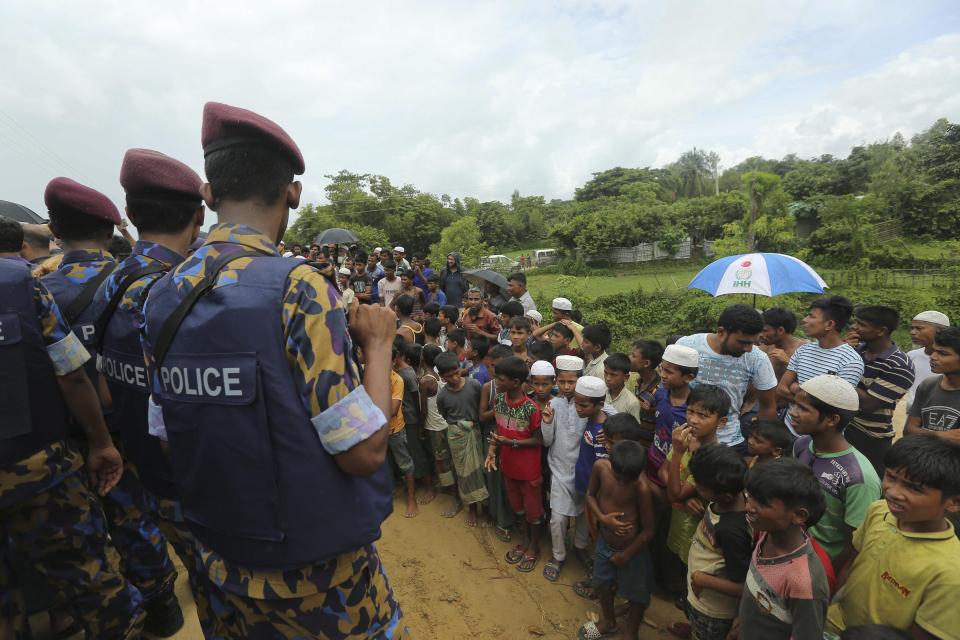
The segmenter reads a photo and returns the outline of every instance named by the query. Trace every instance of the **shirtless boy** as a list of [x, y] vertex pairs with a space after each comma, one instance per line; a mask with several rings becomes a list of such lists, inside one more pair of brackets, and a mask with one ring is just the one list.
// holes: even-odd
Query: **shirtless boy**
[[647, 546], [653, 537], [655, 529], [653, 503], [650, 489], [641, 477], [646, 463], [646, 454], [642, 445], [635, 441], [623, 440], [614, 446], [609, 459], [598, 460], [594, 465], [586, 498], [587, 507], [593, 514], [599, 524], [593, 580], [601, 607], [601, 619], [599, 623], [590, 622], [581, 627], [578, 633], [580, 638], [607, 637], [617, 629], [614, 607], [614, 584], [620, 596], [630, 603], [622, 630], [623, 638], [632, 640], [636, 638], [654, 586], [652, 566]]

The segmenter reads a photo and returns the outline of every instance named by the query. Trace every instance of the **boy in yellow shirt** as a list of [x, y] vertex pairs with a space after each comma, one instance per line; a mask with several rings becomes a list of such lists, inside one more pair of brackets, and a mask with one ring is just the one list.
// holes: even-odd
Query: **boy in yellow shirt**
[[853, 545], [856, 551], [848, 578], [829, 609], [827, 617], [827, 634], [841, 634], [846, 628], [867, 624], [883, 624], [910, 631], [915, 638], [938, 638], [944, 640], [960, 640], [960, 609], [957, 605], [957, 595], [960, 591], [960, 542], [945, 514], [960, 511], [960, 446], [932, 436], [914, 435], [905, 437], [893, 445], [884, 456], [885, 474], [882, 480], [883, 500], [875, 502], [868, 508], [863, 524], [854, 534]]

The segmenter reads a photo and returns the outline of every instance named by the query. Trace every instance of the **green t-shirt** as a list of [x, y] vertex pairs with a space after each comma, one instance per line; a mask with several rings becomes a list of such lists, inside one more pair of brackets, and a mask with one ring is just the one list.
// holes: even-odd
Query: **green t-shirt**
[[816, 525], [810, 528], [809, 532], [824, 549], [833, 560], [840, 554], [844, 546], [844, 523], [855, 530], [861, 526], [869, 506], [881, 497], [880, 480], [868, 459], [854, 447], [837, 453], [821, 453], [814, 450], [812, 436], [803, 436], [794, 443], [794, 454], [797, 459], [811, 467], [820, 485], [826, 500], [826, 511]]

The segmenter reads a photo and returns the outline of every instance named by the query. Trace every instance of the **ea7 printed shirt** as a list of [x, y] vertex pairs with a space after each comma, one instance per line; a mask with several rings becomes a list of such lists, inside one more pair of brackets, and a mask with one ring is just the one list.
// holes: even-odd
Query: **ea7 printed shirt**
[[921, 418], [921, 427], [934, 432], [942, 432], [960, 428], [960, 390], [947, 390], [942, 387], [943, 375], [936, 375], [925, 380], [917, 387], [913, 404], [909, 412], [910, 416]]

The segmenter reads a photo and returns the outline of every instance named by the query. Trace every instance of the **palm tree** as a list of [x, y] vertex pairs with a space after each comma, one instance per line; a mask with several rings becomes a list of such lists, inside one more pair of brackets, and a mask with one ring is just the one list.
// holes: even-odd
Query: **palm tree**
[[682, 154], [674, 166], [681, 183], [681, 195], [688, 197], [703, 195], [705, 190], [705, 177], [710, 174], [707, 156], [703, 151], [694, 148]]
[[715, 186], [715, 195], [719, 195], [719, 169], [720, 155], [713, 151], [711, 151], [706, 154], [706, 162], [708, 167], [709, 167], [713, 177]]

